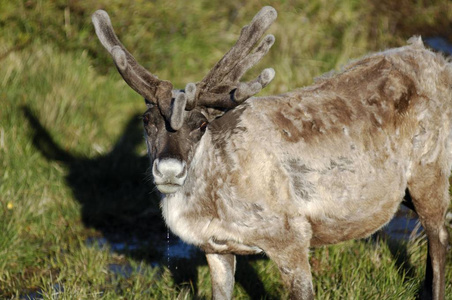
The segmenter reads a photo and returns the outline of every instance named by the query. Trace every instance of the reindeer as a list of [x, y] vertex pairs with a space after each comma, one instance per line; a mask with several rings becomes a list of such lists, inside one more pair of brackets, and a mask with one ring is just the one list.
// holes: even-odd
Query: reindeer
[[184, 90], [174, 89], [169, 81], [161, 80], [140, 66], [120, 42], [115, 34], [107, 13], [100, 10], [94, 13], [93, 22], [100, 41], [111, 54], [119, 72], [127, 83], [145, 99], [148, 108], [142, 117], [155, 185], [160, 192], [162, 213], [168, 227], [185, 242], [198, 246], [205, 251], [211, 274], [213, 299], [231, 299], [234, 283], [235, 255], [264, 253], [277, 264], [292, 299], [312, 299], [314, 295], [308, 254], [310, 248], [368, 236], [389, 222], [403, 199], [416, 211], [428, 237], [428, 260], [422, 298], [444, 299], [445, 290], [445, 265], [448, 237], [444, 218], [449, 204], [448, 179], [451, 169], [451, 139], [452, 65], [441, 56], [426, 49], [420, 38], [410, 39], [409, 45], [373, 54], [351, 63], [338, 73], [321, 77], [313, 85], [276, 96], [252, 97], [273, 79], [275, 72], [270, 68], [263, 70], [257, 78], [249, 82], [240, 82], [242, 75], [262, 58], [274, 43], [275, 38], [269, 34], [255, 47], [258, 41], [277, 16], [275, 9], [265, 6], [242, 31], [236, 43], [200, 82], [187, 84]]

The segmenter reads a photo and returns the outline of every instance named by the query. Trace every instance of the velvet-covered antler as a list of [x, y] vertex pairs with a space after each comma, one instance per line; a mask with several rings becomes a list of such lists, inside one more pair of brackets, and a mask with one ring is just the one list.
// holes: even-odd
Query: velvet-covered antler
[[230, 108], [236, 106], [257, 93], [273, 79], [275, 74], [274, 70], [270, 68], [263, 70], [259, 77], [247, 83], [239, 82], [245, 72], [259, 62], [262, 57], [269, 51], [275, 40], [274, 35], [267, 35], [257, 47], [252, 51], [254, 46], [264, 33], [274, 21], [277, 16], [276, 10], [272, 7], [267, 6], [261, 9], [248, 26], [243, 27], [239, 38], [236, 43], [212, 69], [202, 81], [196, 84], [197, 91], [196, 104], [204, 106], [224, 108]]
[[135, 91], [154, 104], [158, 104], [163, 114], [169, 116], [172, 94], [172, 84], [168, 81], [160, 80], [155, 76], [142, 67], [120, 42], [115, 33], [108, 15], [104, 10], [98, 10], [93, 14], [92, 19], [96, 33], [100, 41], [107, 51], [111, 54], [115, 64], [119, 72], [123, 78]]
[[161, 112], [170, 123], [172, 129], [179, 130], [183, 124], [186, 110], [191, 110], [197, 106], [210, 107], [222, 109], [231, 109], [256, 94], [274, 78], [275, 73], [272, 68], [264, 69], [257, 78], [249, 82], [239, 82], [245, 72], [259, 62], [261, 58], [265, 55], [276, 40], [273, 35], [267, 35], [256, 48], [252, 49], [264, 33], [277, 17], [277, 11], [273, 8], [268, 6], [261, 9], [248, 26], [243, 27], [240, 36], [236, 43], [212, 69], [203, 80], [195, 84], [191, 83], [187, 84], [184, 91], [172, 90], [172, 84], [168, 81], [159, 80], [156, 76], [150, 73], [137, 63], [133, 57], [120, 42], [115, 34], [108, 15], [105, 11], [99, 10], [94, 13], [92, 18], [96, 32], [102, 44], [112, 56], [118, 70], [124, 79], [133, 89], [152, 103], [157, 104]]
[[173, 104], [173, 111], [171, 119], [171, 126], [174, 130], [178, 126], [182, 126], [185, 113], [185, 110], [190, 110], [197, 106], [211, 107], [222, 109], [230, 109], [238, 105], [257, 93], [271, 81], [275, 75], [275, 71], [271, 68], [264, 69], [257, 78], [249, 82], [239, 82], [245, 72], [259, 62], [261, 59], [269, 50], [274, 43], [275, 39], [273, 35], [267, 35], [256, 48], [253, 48], [257, 42], [277, 17], [277, 11], [272, 7], [268, 6], [261, 9], [256, 15], [248, 26], [243, 27], [239, 38], [236, 43], [212, 69], [202, 81], [196, 84], [190, 83], [186, 86], [185, 91], [178, 95]]

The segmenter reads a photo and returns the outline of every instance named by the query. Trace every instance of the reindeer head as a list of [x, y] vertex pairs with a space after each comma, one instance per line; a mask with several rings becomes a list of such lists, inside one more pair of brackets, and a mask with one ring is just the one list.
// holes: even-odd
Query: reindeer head
[[160, 192], [167, 194], [174, 193], [184, 184], [191, 161], [195, 150], [206, 130], [208, 123], [225, 112], [235, 107], [257, 93], [271, 81], [276, 73], [270, 68], [263, 70], [257, 78], [249, 82], [240, 82], [242, 75], [265, 55], [273, 44], [275, 39], [273, 35], [267, 35], [258, 46], [254, 47], [263, 34], [276, 18], [277, 12], [271, 7], [264, 7], [253, 19], [251, 23], [243, 28], [237, 42], [213, 68], [202, 81], [195, 83], [188, 83], [184, 90], [173, 89], [172, 85], [169, 81], [161, 80], [138, 64], [134, 58], [121, 43], [115, 34], [108, 15], [105, 11], [99, 10], [94, 13], [92, 18], [96, 33], [103, 46], [109, 51], [119, 72], [130, 87], [145, 98], [148, 109], [143, 116], [143, 120], [148, 150], [152, 164], [152, 172], [156, 186]]

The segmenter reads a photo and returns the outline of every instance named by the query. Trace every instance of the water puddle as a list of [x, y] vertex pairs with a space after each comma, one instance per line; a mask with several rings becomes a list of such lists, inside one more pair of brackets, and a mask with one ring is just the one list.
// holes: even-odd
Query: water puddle
[[177, 238], [172, 238], [176, 241], [170, 241], [169, 244], [170, 245], [166, 247], [166, 253], [168, 259], [168, 256], [171, 260], [173, 258], [176, 259], [184, 258], [188, 259], [191, 258], [198, 248], [192, 245], [187, 244]]
[[443, 53], [447, 55], [452, 56], [452, 43], [450, 43], [447, 39], [440, 37], [428, 37], [423, 39], [426, 45], [437, 51], [443, 52]]
[[[129, 239], [125, 242], [117, 241], [111, 241], [104, 237], [90, 237], [85, 242], [88, 247], [94, 247], [103, 248], [108, 247], [113, 252], [134, 256], [134, 252], [138, 253], [149, 252], [153, 252], [152, 259], [146, 263], [152, 267], [170, 267], [175, 262], [182, 259], [190, 259], [198, 252], [198, 248], [192, 245], [186, 244], [178, 238], [172, 235], [167, 235], [166, 240], [163, 236], [159, 238], [155, 237], [146, 241], [134, 238]], [[119, 276], [126, 277], [130, 277], [133, 272], [141, 272], [127, 264], [110, 264], [108, 267], [109, 271]]]
[[101, 248], [108, 247], [114, 252], [125, 252], [127, 251], [132, 252], [136, 250], [143, 249], [150, 247], [153, 247], [157, 252], [162, 253], [156, 260], [157, 261], [150, 263], [156, 265], [168, 257], [175, 259], [185, 258], [189, 258], [193, 255], [197, 248], [191, 245], [185, 243], [178, 238], [171, 235], [170, 239], [164, 240], [165, 239], [145, 241], [133, 238], [125, 242], [113, 242], [108, 240], [104, 237], [91, 237], [86, 240], [86, 245], [89, 247], [97, 247]]
[[419, 237], [422, 233], [423, 229], [419, 222], [416, 214], [408, 208], [402, 205], [401, 205], [399, 209], [391, 221], [381, 230], [381, 234], [395, 240], [406, 241]]
[[137, 239], [133, 238], [125, 242], [118, 242], [106, 240], [108, 239], [104, 237], [89, 237], [85, 242], [88, 247], [94, 247], [103, 248], [108, 247], [114, 252], [132, 251], [145, 246], [147, 245]]
[[63, 286], [58, 283], [56, 283], [52, 285], [50, 295], [48, 291], [44, 293], [44, 290], [40, 289], [34, 292], [32, 292], [26, 295], [22, 296], [19, 297], [20, 300], [38, 300], [51, 298], [52, 299], [58, 299], [60, 294], [61, 294], [65, 291], [64, 290]]
[[[412, 239], [419, 238], [423, 233], [423, 228], [420, 223], [416, 213], [415, 213], [405, 206], [401, 205], [399, 209], [391, 221], [379, 232], [393, 240], [407, 241]], [[452, 228], [452, 212], [448, 212], [446, 215], [445, 222], [446, 226]]]

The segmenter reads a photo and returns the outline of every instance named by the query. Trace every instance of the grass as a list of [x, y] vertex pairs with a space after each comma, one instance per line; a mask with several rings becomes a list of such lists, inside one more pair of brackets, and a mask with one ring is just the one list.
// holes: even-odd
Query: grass
[[[337, 69], [350, 59], [381, 48], [403, 44], [408, 37], [417, 33], [450, 36], [452, 9], [448, 1], [413, 2], [400, 0], [398, 8], [390, 1], [264, 1], [232, 1], [226, 2], [198, 0], [187, 3], [175, 1], [135, 1], [131, 4], [119, 0], [99, 1], [18, 1], [0, 0], [0, 240], [0, 299], [36, 298], [53, 299], [178, 299], [210, 297], [210, 279], [204, 258], [199, 252], [191, 259], [167, 259], [164, 252], [167, 231], [160, 216], [157, 198], [146, 172], [149, 165], [141, 135], [139, 115], [144, 109], [143, 100], [127, 87], [115, 70], [110, 59], [94, 36], [89, 16], [96, 8], [106, 8], [110, 13], [115, 27], [124, 43], [144, 65], [163, 78], [170, 79], [179, 87], [190, 81], [198, 81], [234, 42], [240, 30], [264, 4], [271, 4], [279, 11], [279, 17], [270, 30], [278, 41], [259, 67], [273, 66], [277, 76], [263, 93], [279, 93], [311, 83], [313, 78], [331, 69]], [[423, 276], [426, 251], [425, 240], [419, 238], [405, 245], [386, 242], [353, 241], [312, 251], [311, 262], [318, 299], [414, 299]], [[235, 295], [237, 299], [261, 298], [278, 299], [286, 296], [275, 265], [263, 256], [239, 258]], [[452, 261], [449, 253], [447, 264], [447, 298], [452, 299]], [[115, 243], [130, 245], [121, 251], [114, 247]], [[100, 238], [107, 240], [106, 244], [92, 243]]]

